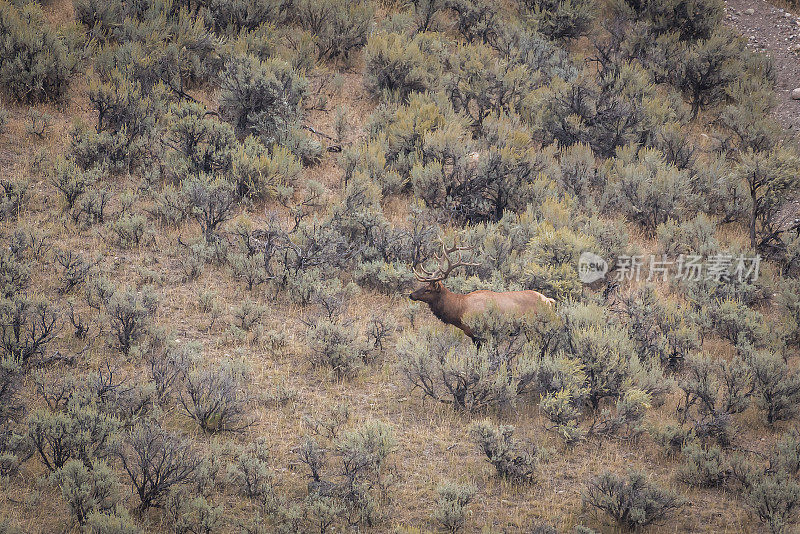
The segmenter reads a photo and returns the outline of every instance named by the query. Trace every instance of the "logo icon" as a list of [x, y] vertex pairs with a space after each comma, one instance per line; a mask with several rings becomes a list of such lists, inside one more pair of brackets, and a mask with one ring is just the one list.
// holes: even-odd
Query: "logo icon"
[[585, 284], [590, 284], [603, 278], [608, 271], [608, 263], [600, 256], [591, 252], [585, 251], [580, 255], [578, 265], [578, 271], [579, 279]]

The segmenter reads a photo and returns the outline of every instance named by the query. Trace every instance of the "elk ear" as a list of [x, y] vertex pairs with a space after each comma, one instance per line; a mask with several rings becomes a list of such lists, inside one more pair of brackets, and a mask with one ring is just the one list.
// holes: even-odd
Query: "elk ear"
[[431, 289], [436, 292], [441, 292], [444, 288], [444, 284], [440, 281], [438, 281], [433, 284]]

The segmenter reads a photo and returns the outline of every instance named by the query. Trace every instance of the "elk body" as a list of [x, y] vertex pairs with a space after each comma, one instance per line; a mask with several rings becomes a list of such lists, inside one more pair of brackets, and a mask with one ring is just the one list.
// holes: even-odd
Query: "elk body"
[[[453, 293], [444, 286], [443, 282], [455, 267], [477, 264], [463, 261], [462, 252], [470, 248], [455, 246], [448, 249], [443, 243], [439, 269], [432, 273], [421, 267], [421, 273], [415, 269], [416, 278], [425, 285], [409, 294], [410, 299], [427, 303], [435, 316], [445, 323], [455, 326], [460, 329], [475, 342], [481, 341], [464, 321], [466, 315], [482, 313], [493, 306], [502, 313], [520, 316], [530, 311], [552, 306], [555, 301], [536, 291], [530, 290], [498, 292], [486, 290], [479, 290], [464, 294]], [[455, 262], [450, 259], [450, 254], [458, 251], [458, 258]]]

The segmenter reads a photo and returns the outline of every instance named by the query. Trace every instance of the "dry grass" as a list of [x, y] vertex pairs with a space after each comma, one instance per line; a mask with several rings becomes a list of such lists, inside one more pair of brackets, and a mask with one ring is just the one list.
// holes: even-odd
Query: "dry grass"
[[[500, 480], [472, 444], [466, 432], [472, 418], [410, 392], [396, 369], [394, 352], [389, 348], [378, 363], [365, 369], [352, 381], [335, 382], [324, 372], [311, 370], [305, 360], [303, 310], [263, 290], [246, 291], [225, 268], [208, 267], [198, 280], [184, 283], [178, 268], [183, 252], [176, 239], [200, 235], [193, 223], [174, 229], [157, 227], [138, 249], [120, 250], [107, 243], [102, 227], [83, 232], [60, 222], [56, 192], [43, 176], [29, 173], [29, 159], [41, 150], [55, 156], [67, 145], [69, 128], [77, 119], [90, 120], [83, 77], [72, 82], [69, 103], [62, 107], [37, 107], [55, 116], [54, 126], [44, 140], [24, 136], [25, 108], [10, 105], [11, 118], [7, 132], [0, 137], [0, 160], [3, 176], [23, 177], [31, 180], [31, 197], [20, 220], [3, 222], [0, 230], [6, 238], [20, 221], [47, 232], [56, 246], [78, 251], [88, 258], [101, 257], [100, 270], [118, 285], [135, 287], [156, 278], [160, 302], [155, 323], [168, 327], [174, 340], [202, 342], [204, 357], [211, 362], [227, 357], [244, 360], [251, 368], [252, 390], [263, 393], [281, 384], [297, 390], [297, 399], [282, 407], [258, 406], [253, 413], [256, 423], [244, 433], [210, 437], [199, 432], [177, 410], [164, 414], [167, 424], [192, 434], [201, 450], [210, 451], [214, 443], [246, 444], [258, 437], [267, 437], [282, 492], [299, 498], [305, 495], [307, 481], [293, 451], [304, 434], [303, 416], [322, 413], [337, 403], [348, 403], [353, 415], [350, 426], [373, 419], [383, 420], [392, 426], [399, 446], [392, 459], [398, 479], [391, 492], [390, 521], [375, 531], [388, 531], [398, 525], [432, 530], [430, 519], [437, 485], [444, 480], [475, 483], [480, 491], [470, 506], [469, 532], [525, 532], [534, 521], [549, 521], [565, 532], [581, 522], [613, 532], [581, 507], [581, 492], [587, 480], [605, 470], [620, 472], [629, 467], [644, 469], [665, 485], [677, 489], [689, 497], [692, 505], [668, 524], [651, 529], [651, 533], [686, 532], [749, 533], [759, 530], [744, 508], [740, 496], [723, 490], [690, 490], [673, 480], [677, 460], [667, 458], [646, 435], [634, 441], [593, 440], [569, 449], [547, 431], [534, 399], [527, 399], [508, 412], [487, 414], [499, 422], [516, 425], [518, 436], [546, 450], [538, 481], [529, 487], [513, 487]], [[62, 532], [69, 514], [56, 490], [41, 480], [45, 474], [38, 460], [25, 463], [19, 476], [0, 482], [0, 516], [12, 517], [28, 533]], [[363, 135], [363, 124], [375, 105], [365, 95], [358, 66], [344, 73], [341, 91], [331, 93], [326, 109], [309, 113], [309, 125], [331, 134], [334, 109], [342, 104], [348, 106], [352, 128], [343, 144], [356, 143]], [[274, 352], [263, 340], [239, 339], [228, 331], [232, 310], [248, 297], [268, 307], [264, 328], [286, 332], [287, 348]], [[65, 372], [84, 374], [110, 361], [129, 377], [137, 376], [138, 362], [125, 360], [107, 343], [108, 325], [94, 324], [95, 333], [84, 359]], [[362, 321], [376, 311], [405, 328], [408, 302], [402, 295], [389, 297], [366, 291], [351, 312]], [[336, 194], [342, 180], [335, 154], [328, 153], [321, 164], [305, 171], [302, 180], [317, 179]], [[745, 441], [765, 449], [775, 438], [752, 412], [741, 419]], [[216, 293], [225, 313], [212, 327], [198, 305], [198, 295], [205, 290]], [[43, 289], [41, 296], [55, 301], [55, 275], [50, 266], [41, 265], [31, 285]], [[649, 425], [661, 426], [673, 420], [677, 394], [647, 416]], [[225, 492], [219, 498], [228, 518], [251, 514], [248, 504]], [[392, 221], [402, 221], [409, 210], [405, 200], [392, 198], [385, 209]], [[57, 24], [70, 19], [70, 0], [57, 0], [48, 16]], [[716, 357], [729, 357], [731, 346], [718, 340], [709, 340], [704, 348]], [[65, 329], [56, 342], [59, 349], [76, 350], [82, 345]], [[644, 251], [656, 250], [654, 242], [631, 228], [631, 242]], [[156, 512], [143, 518], [149, 532], [166, 531]], [[29, 380], [22, 391], [31, 409], [40, 403]], [[107, 185], [117, 193], [136, 184], [122, 179]], [[213, 108], [216, 96], [200, 92], [195, 96]], [[248, 215], [257, 221], [266, 206], [251, 206]], [[81, 299], [76, 299], [76, 310], [94, 316]], [[420, 322], [434, 321], [427, 311], [421, 312]], [[724, 230], [726, 239], [739, 238]]]

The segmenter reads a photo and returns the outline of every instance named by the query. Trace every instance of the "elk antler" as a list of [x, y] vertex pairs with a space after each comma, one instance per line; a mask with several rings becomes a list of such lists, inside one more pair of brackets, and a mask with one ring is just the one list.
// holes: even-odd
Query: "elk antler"
[[[464, 261], [463, 254], [466, 250], [472, 252], [475, 247], [470, 247], [460, 246], [456, 244], [451, 248], [447, 248], [443, 238], [439, 237], [443, 248], [441, 256], [437, 255], [436, 259], [439, 263], [438, 268], [433, 272], [428, 271], [422, 264], [414, 267], [413, 271], [418, 281], [425, 283], [430, 283], [444, 280], [455, 268], [463, 266], [477, 266], [481, 264], [468, 261]], [[451, 260], [450, 255], [455, 252], [459, 254], [455, 261]]]

